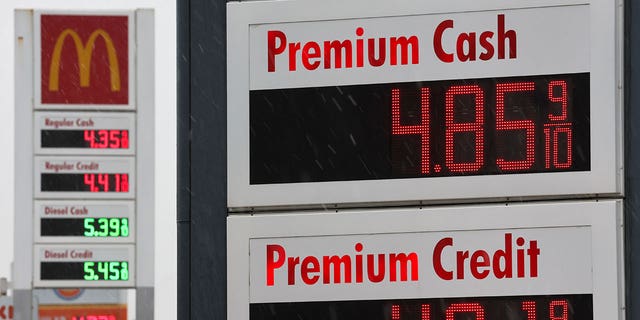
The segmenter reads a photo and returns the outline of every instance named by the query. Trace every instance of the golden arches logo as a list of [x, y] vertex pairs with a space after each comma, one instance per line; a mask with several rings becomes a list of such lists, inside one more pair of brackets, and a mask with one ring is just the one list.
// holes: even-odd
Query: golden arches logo
[[49, 77], [49, 91], [59, 91], [59, 82], [60, 62], [63, 45], [67, 36], [70, 36], [74, 42], [78, 58], [80, 78], [80, 87], [90, 87], [90, 65], [95, 42], [100, 36], [105, 43], [108, 57], [110, 72], [111, 91], [120, 91], [121, 87], [119, 67], [116, 50], [112, 40], [108, 33], [102, 29], [97, 29], [93, 31], [85, 45], [76, 31], [69, 29], [65, 29], [58, 37], [53, 50], [51, 61]]

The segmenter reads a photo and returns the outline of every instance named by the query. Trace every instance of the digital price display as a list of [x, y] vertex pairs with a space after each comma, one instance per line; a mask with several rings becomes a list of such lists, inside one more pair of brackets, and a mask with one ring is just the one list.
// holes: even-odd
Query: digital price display
[[586, 320], [593, 319], [593, 313], [592, 294], [578, 295], [532, 296], [499, 297], [422, 299], [315, 302], [252, 304], [250, 308], [250, 320], [313, 320], [326, 319], [343, 320], [358, 319], [381, 320], [443, 320], [466, 319], [482, 320], [487, 319], [536, 320]]
[[70, 246], [50, 245], [37, 245], [36, 250], [38, 258], [34, 267], [36, 275], [35, 286], [53, 284], [63, 287], [70, 287], [75, 286], [84, 287], [126, 286], [134, 284], [134, 245], [93, 245], [89, 246], [81, 245]]
[[240, 320], [337, 319], [423, 320], [498, 319], [533, 320], [576, 320], [601, 318], [620, 319], [622, 301], [620, 296], [622, 256], [619, 250], [611, 250], [620, 240], [622, 209], [621, 199], [595, 202], [553, 202], [503, 205], [433, 206], [421, 208], [358, 210], [329, 215], [324, 211], [268, 215], [230, 215], [228, 222], [228, 286], [235, 294], [229, 298], [228, 317]]
[[97, 237], [129, 237], [129, 218], [110, 218], [102, 217], [100, 218], [83, 218], [79, 219], [75, 218], [41, 219], [41, 235], [46, 236], [74, 236]]
[[590, 158], [589, 73], [575, 74], [383, 84], [264, 90], [252, 91], [250, 97], [250, 178], [251, 184], [286, 183], [475, 175], [488, 175], [545, 172], [588, 171], [591, 167]]
[[68, 242], [73, 243], [84, 242], [91, 243], [108, 241], [114, 243], [126, 242], [131, 243], [135, 242], [135, 226], [134, 203], [126, 201], [70, 201], [61, 200], [57, 201], [35, 201], [35, 208], [39, 223], [36, 224], [35, 231], [37, 242], [54, 243]]
[[99, 281], [126, 281], [129, 277], [129, 262], [123, 261], [87, 261], [83, 262], [41, 262], [41, 280], [76, 280]]
[[134, 158], [124, 157], [36, 157], [36, 167], [38, 171], [36, 177], [36, 197], [53, 198], [73, 198], [77, 197], [88, 198], [134, 198]]
[[135, 155], [135, 115], [130, 113], [85, 113], [35, 112], [36, 123], [34, 136], [37, 154], [84, 154], [89, 155], [93, 154], [108, 155]]
[[[228, 122], [227, 126], [228, 202], [231, 211], [356, 206], [378, 204], [458, 203], [470, 200], [565, 198], [569, 195], [622, 194], [622, 91], [621, 48], [614, 36], [617, 27], [615, 7], [598, 0], [576, 5], [563, 0], [554, 0], [551, 6], [533, 7], [514, 2], [501, 4], [475, 3], [473, 7], [461, 10], [459, 5], [429, 2], [401, 5], [380, 1], [345, 5], [338, 11], [325, 11], [322, 6], [296, 3], [229, 3], [228, 8]], [[259, 15], [266, 10], [275, 13], [266, 18]], [[545, 17], [544, 25], [532, 16]]]

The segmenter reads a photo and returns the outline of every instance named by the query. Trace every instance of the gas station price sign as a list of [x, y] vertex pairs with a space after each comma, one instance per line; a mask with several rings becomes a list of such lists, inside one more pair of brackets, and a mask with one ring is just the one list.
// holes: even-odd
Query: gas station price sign
[[87, 113], [35, 112], [36, 125], [34, 135], [37, 154], [81, 154], [90, 155], [94, 154], [107, 155], [135, 155], [135, 115], [130, 113]]
[[35, 198], [67, 198], [108, 199], [132, 199], [135, 194], [134, 190], [135, 182], [135, 162], [133, 157], [35, 157], [35, 163]]
[[228, 257], [229, 318], [258, 320], [271, 319], [309, 320], [330, 318], [338, 320], [359, 318], [387, 320], [466, 319], [571, 320], [608, 318], [619, 319], [623, 311], [620, 269], [622, 265], [622, 250], [616, 250], [621, 240], [622, 202], [614, 200], [595, 202], [556, 202], [508, 205], [490, 205], [366, 210], [330, 215], [320, 211], [273, 215], [229, 216]]
[[60, 200], [56, 201], [35, 201], [36, 216], [39, 222], [35, 224], [35, 230], [36, 240], [41, 243], [82, 242], [91, 243], [108, 241], [112, 243], [135, 243], [135, 224], [134, 203], [130, 201], [87, 201]]
[[[615, 5], [598, 0], [577, 4], [558, 0], [548, 6], [533, 8], [516, 4], [500, 5], [469, 3], [471, 9], [459, 12], [460, 5], [427, 3], [347, 5], [337, 13], [294, 2], [229, 3], [228, 7], [229, 107], [228, 118], [229, 208], [241, 210], [248, 208], [332, 204], [354, 205], [372, 202], [420, 202], [515, 197], [556, 197], [569, 194], [620, 194], [622, 190], [621, 121], [621, 91], [610, 84], [621, 83], [620, 60], [622, 52], [615, 40], [616, 23]], [[275, 13], [267, 18], [256, 13], [267, 11]], [[539, 16], [545, 16], [545, 24], [539, 24]]]
[[35, 245], [36, 257], [34, 264], [34, 286], [82, 287], [122, 287], [133, 286], [135, 278], [134, 245], [77, 245], [73, 246], [51, 245]]

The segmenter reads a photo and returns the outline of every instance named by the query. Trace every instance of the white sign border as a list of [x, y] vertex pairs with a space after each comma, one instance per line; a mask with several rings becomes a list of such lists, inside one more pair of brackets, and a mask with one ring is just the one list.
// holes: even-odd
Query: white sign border
[[505, 205], [481, 205], [471, 206], [433, 207], [422, 209], [395, 209], [368, 211], [341, 211], [334, 214], [323, 212], [300, 212], [292, 214], [234, 215], [228, 217], [227, 230], [227, 273], [228, 315], [230, 319], [248, 320], [250, 295], [250, 239], [265, 238], [396, 233], [439, 231], [459, 231], [587, 226], [591, 229], [593, 293], [593, 319], [623, 319], [624, 307], [623, 221], [622, 200], [563, 202]]
[[318, 207], [327, 205], [350, 206], [380, 202], [413, 202], [428, 203], [440, 201], [460, 201], [484, 199], [537, 198], [559, 198], [578, 195], [623, 194], [622, 117], [622, 92], [621, 5], [609, 0], [575, 1], [548, 0], [537, 2], [535, 7], [588, 4], [590, 8], [591, 68], [590, 72], [591, 90], [591, 172], [540, 173], [476, 176], [403, 179], [250, 185], [249, 180], [249, 37], [251, 25], [260, 24], [392, 16], [457, 12], [464, 7], [466, 12], [502, 9], [531, 8], [531, 3], [507, 3], [495, 0], [481, 3], [471, 1], [427, 2], [406, 0], [399, 2], [372, 1], [339, 3], [340, 11], [330, 4], [304, 1], [265, 1], [228, 3], [228, 117], [227, 121], [228, 131], [228, 205], [232, 211], [240, 210], [293, 206]]

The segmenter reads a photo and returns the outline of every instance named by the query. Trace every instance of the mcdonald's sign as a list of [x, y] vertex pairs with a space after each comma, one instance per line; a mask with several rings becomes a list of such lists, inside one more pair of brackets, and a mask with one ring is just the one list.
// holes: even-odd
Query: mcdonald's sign
[[77, 104], [122, 105], [129, 104], [129, 16], [64, 15], [44, 14], [40, 18], [40, 49], [41, 53], [40, 70], [40, 95], [42, 104]]

